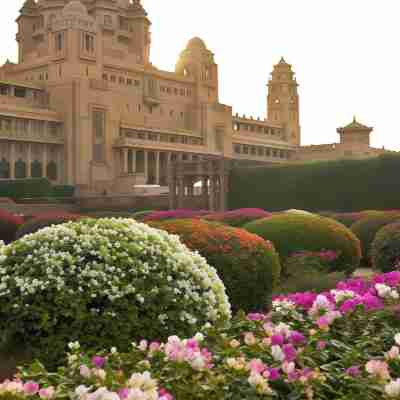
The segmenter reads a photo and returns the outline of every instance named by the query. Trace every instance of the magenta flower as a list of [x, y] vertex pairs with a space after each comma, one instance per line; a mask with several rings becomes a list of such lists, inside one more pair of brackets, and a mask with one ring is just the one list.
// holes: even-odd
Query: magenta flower
[[106, 359], [104, 357], [98, 356], [94, 356], [91, 361], [92, 361], [93, 365], [97, 368], [102, 368], [104, 366]]
[[325, 341], [321, 340], [317, 342], [317, 348], [318, 350], [322, 350], [326, 348], [327, 343]]
[[299, 345], [303, 344], [306, 340], [305, 336], [299, 332], [297, 331], [292, 331], [289, 338], [290, 342], [295, 345]]
[[271, 381], [275, 381], [281, 378], [280, 370], [277, 368], [268, 368], [267, 370], [269, 374], [268, 379]]
[[251, 313], [247, 315], [247, 319], [251, 321], [262, 321], [266, 319], [266, 315], [261, 313]]
[[282, 349], [285, 356], [285, 360], [288, 362], [294, 361], [296, 359], [297, 353], [295, 348], [290, 344], [286, 344], [282, 346]]
[[278, 345], [280, 346], [284, 344], [284, 338], [283, 336], [278, 334], [275, 334], [271, 336], [271, 345]]
[[129, 395], [129, 391], [130, 392], [128, 388], [123, 388], [118, 391], [118, 394], [121, 400], [125, 400]]
[[359, 366], [356, 366], [356, 365], [351, 367], [346, 370], [346, 374], [352, 377], [358, 377], [361, 373]]
[[35, 382], [31, 381], [27, 381], [23, 386], [23, 390], [26, 395], [33, 395], [39, 392], [39, 384]]

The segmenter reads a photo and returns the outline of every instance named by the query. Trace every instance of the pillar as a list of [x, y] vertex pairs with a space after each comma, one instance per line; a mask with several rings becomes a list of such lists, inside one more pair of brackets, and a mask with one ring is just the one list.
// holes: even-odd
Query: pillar
[[48, 159], [47, 146], [45, 143], [43, 146], [43, 158], [42, 162], [43, 166], [43, 177], [47, 178], [47, 167]]
[[15, 144], [16, 143], [12, 142], [10, 144], [10, 177], [11, 179], [15, 179]]
[[155, 184], [158, 185], [160, 184], [160, 153], [161, 152], [157, 151], [155, 153]]
[[147, 185], [148, 181], [148, 151], [146, 150], [144, 150], [144, 168], [145, 182]]
[[124, 148], [123, 150], [122, 148], [123, 154], [123, 171], [122, 169], [123, 174], [128, 174], [128, 149]]
[[132, 170], [134, 174], [136, 173], [137, 169], [136, 163], [137, 155], [137, 151], [136, 149], [132, 149]]
[[185, 193], [184, 180], [182, 176], [179, 176], [177, 180], [178, 188], [178, 195], [177, 204], [178, 208], [184, 208], [184, 201]]
[[210, 211], [216, 211], [215, 206], [215, 178], [214, 176], [210, 176], [209, 195], [209, 207]]
[[32, 167], [31, 169], [32, 161], [32, 146], [29, 142], [27, 145], [27, 178], [31, 178], [32, 176]]
[[201, 192], [203, 204], [205, 209], [208, 209], [209, 207], [208, 187], [208, 177], [202, 177], [202, 194]]
[[226, 211], [226, 204], [227, 184], [227, 176], [226, 176], [222, 174], [220, 177], [219, 199], [219, 211]]

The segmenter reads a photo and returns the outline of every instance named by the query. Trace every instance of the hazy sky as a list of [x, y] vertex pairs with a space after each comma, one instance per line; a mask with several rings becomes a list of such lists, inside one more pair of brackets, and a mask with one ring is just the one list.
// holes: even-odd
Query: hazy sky
[[[400, 4], [397, 0], [159, 0], [142, 0], [152, 22], [152, 62], [159, 68], [172, 70], [180, 52], [192, 36], [199, 36], [203, 38], [219, 64], [220, 102], [233, 106], [235, 113], [264, 117], [266, 112], [266, 84], [273, 66], [282, 56], [293, 65], [299, 85], [302, 144], [332, 143], [339, 139], [335, 129], [350, 122], [354, 114], [362, 122], [375, 128], [372, 138], [372, 146], [400, 150], [399, 126], [400, 102], [400, 52], [399, 48], [400, 30]], [[8, 58], [15, 60], [17, 52], [15, 40], [16, 26], [14, 21], [24, 0], [1, 0], [2, 10], [0, 17], [1, 36], [0, 49], [0, 61], [4, 62]]]

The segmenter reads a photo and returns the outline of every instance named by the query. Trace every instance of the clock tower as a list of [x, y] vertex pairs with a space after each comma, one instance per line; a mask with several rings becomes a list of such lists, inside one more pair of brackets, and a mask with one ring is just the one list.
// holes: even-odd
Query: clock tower
[[268, 97], [267, 101], [268, 107], [267, 114], [268, 120], [281, 125], [284, 132], [284, 138], [290, 143], [300, 146], [300, 133], [299, 110], [299, 98], [297, 89], [298, 85], [291, 65], [282, 58], [279, 63], [275, 65], [268, 84]]

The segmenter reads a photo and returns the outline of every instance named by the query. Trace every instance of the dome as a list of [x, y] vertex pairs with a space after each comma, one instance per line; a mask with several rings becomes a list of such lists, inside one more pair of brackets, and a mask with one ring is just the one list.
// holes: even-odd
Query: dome
[[70, 14], [77, 15], [88, 15], [87, 10], [85, 6], [78, 0], [72, 0], [64, 7], [63, 12], [64, 15]]
[[193, 37], [195, 38], [190, 39], [187, 45], [187, 48], [195, 49], [194, 48], [198, 49], [202, 49], [206, 50], [207, 48], [204, 42], [201, 38], [197, 37]]

